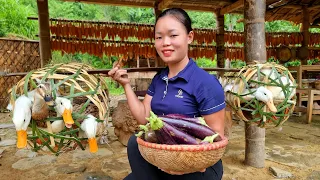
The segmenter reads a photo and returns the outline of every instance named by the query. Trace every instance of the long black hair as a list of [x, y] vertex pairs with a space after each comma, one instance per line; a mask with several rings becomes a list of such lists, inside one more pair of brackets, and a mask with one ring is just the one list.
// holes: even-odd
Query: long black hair
[[187, 33], [188, 33], [193, 30], [191, 25], [192, 23], [190, 18], [186, 11], [180, 8], [169, 8], [162, 12], [158, 17], [155, 24], [156, 24], [159, 19], [168, 15], [175, 17], [178, 20], [185, 26]]

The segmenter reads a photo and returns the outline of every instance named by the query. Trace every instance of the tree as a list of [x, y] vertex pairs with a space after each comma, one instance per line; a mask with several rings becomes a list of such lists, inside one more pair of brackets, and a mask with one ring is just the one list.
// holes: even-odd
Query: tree
[[5, 1], [1, 0], [0, 3], [0, 36], [4, 36], [9, 33], [12, 33], [25, 36], [30, 38], [34, 38], [34, 35], [37, 33], [38, 29], [37, 22], [33, 21], [27, 20], [27, 17], [30, 16], [34, 15], [33, 11], [31, 6], [27, 6], [22, 4], [21, 5], [19, 0], [7, 0]]

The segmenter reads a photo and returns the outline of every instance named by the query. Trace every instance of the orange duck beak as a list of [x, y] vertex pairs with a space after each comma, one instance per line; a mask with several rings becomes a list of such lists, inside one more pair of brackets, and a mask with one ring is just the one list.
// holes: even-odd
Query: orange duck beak
[[269, 108], [271, 112], [276, 113], [277, 111], [277, 109], [274, 104], [272, 98], [271, 100], [266, 103], [266, 104]]
[[27, 132], [24, 130], [20, 130], [18, 131], [17, 132], [17, 148], [25, 148], [27, 145]]
[[89, 149], [91, 153], [96, 153], [98, 151], [98, 147], [96, 138], [90, 138], [88, 139], [89, 145]]
[[69, 109], [65, 109], [62, 115], [63, 119], [65, 123], [65, 125], [67, 128], [71, 128], [74, 123], [74, 121], [71, 114], [71, 110]]

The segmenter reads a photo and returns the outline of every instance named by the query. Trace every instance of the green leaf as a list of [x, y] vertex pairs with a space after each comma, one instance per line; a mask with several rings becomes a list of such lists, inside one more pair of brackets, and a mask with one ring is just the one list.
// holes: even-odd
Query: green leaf
[[54, 91], [55, 90], [61, 85], [70, 79], [74, 79], [75, 78], [79, 75], [82, 68], [79, 68], [76, 72], [76, 73], [71, 75], [60, 81], [54, 86], [52, 90]]
[[[74, 93], [74, 83], [71, 83], [70, 92], [71, 97]], [[73, 98], [74, 97], [70, 98], [71, 104], [73, 102]]]
[[41, 83], [44, 83], [47, 78], [51, 73], [52, 75], [54, 71], [58, 68], [64, 64], [59, 64], [57, 65], [56, 65], [53, 67], [48, 71], [46, 73], [42, 78], [41, 81]]
[[80, 96], [92, 95], [97, 93], [97, 91], [95, 90], [91, 91], [83, 92], [80, 93], [76, 93], [72, 95], [71, 94], [64, 97], [67, 98], [69, 98], [67, 99]]
[[15, 89], [16, 89], [16, 85], [15, 84], [12, 88], [12, 93], [11, 93], [14, 101], [16, 101], [17, 97]]
[[26, 76], [24, 84], [24, 92], [25, 96], [28, 96], [28, 90], [29, 80], [34, 71], [35, 70], [31, 71], [26, 75]]
[[[52, 90], [53, 97], [55, 100], [57, 96], [56, 91], [57, 90]], [[50, 83], [51, 87], [54, 87], [54, 79], [50, 79]]]
[[82, 114], [91, 101], [89, 98], [88, 98], [84, 105], [83, 105], [79, 111], [80, 114]]

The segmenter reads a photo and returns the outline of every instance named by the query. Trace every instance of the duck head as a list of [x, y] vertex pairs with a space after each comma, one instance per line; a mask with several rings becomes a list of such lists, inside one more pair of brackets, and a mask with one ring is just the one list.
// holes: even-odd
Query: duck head
[[97, 122], [95, 117], [90, 114], [88, 114], [86, 119], [81, 123], [81, 129], [84, 131], [88, 138], [89, 147], [89, 151], [92, 153], [94, 153], [98, 151], [98, 147], [96, 137], [97, 128], [98, 122]]
[[36, 87], [36, 92], [48, 103], [52, 102], [53, 98], [52, 100], [52, 91], [51, 84], [48, 82], [42, 82], [38, 79], [36, 77], [36, 80], [38, 84], [37, 89]]
[[31, 120], [31, 112], [32, 104], [31, 100], [27, 97], [23, 95], [16, 99], [15, 104], [13, 107], [13, 115], [12, 119], [16, 129], [17, 135], [17, 148], [22, 148], [26, 147], [27, 143], [27, 128]]
[[55, 108], [58, 115], [58, 116], [62, 116], [66, 127], [69, 128], [71, 128], [74, 123], [74, 121], [72, 117], [72, 112], [73, 108], [70, 100], [66, 98], [61, 97], [57, 97], [55, 100]]
[[271, 112], [277, 112], [277, 108], [275, 106], [273, 102], [273, 95], [271, 91], [264, 87], [259, 87], [254, 94], [254, 95], [258, 100], [263, 102], [267, 105]]

